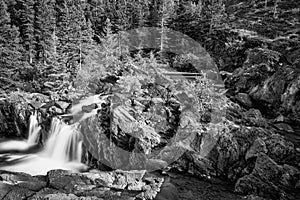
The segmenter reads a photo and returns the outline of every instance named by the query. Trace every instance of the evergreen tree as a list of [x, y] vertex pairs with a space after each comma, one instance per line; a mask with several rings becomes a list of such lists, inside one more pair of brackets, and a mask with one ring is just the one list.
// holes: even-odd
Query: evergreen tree
[[19, 27], [20, 29], [21, 42], [26, 51], [26, 55], [27, 61], [31, 64], [33, 64], [35, 55], [35, 50], [34, 45], [35, 47], [34, 34], [34, 7], [34, 1], [32, 0], [18, 0], [17, 3], [16, 7], [20, 7], [20, 22], [21, 22]]
[[90, 19], [89, 19], [92, 24], [92, 26], [96, 36], [95, 39], [97, 42], [101, 42], [99, 40], [100, 37], [98, 37], [102, 34], [105, 21], [104, 4], [102, 1], [98, 0], [90, 0], [88, 1], [88, 5], [86, 8], [86, 12], [88, 13], [88, 17], [90, 17]]
[[210, 13], [210, 24], [209, 33], [212, 33], [214, 29], [223, 29], [226, 24], [226, 19], [225, 4], [224, 0], [210, 0], [210, 4], [208, 7], [208, 9]]
[[160, 47], [160, 50], [161, 54], [164, 50], [164, 47], [167, 39], [168, 39], [166, 35], [166, 31], [165, 29], [167, 26], [172, 17], [173, 17], [175, 9], [175, 4], [174, 0], [163, 0], [161, 6], [160, 11], [160, 15], [161, 17], [159, 25], [161, 29]]
[[35, 0], [35, 6], [34, 4], [35, 12], [34, 30], [35, 32], [35, 45], [36, 59], [39, 63], [46, 64], [47, 59], [49, 59], [49, 54], [54, 53], [53, 50], [53, 33], [55, 29], [55, 12], [54, 8], [55, 4], [54, 4], [53, 0]]
[[7, 12], [7, 7], [4, 0], [0, 0], [0, 67], [0, 81], [6, 83], [12, 80], [17, 80], [19, 77], [20, 71], [24, 69], [24, 64], [22, 54], [22, 48], [19, 43], [19, 33], [18, 28], [10, 24], [11, 22], [9, 14]]
[[92, 45], [92, 39], [94, 34], [91, 23], [85, 19], [84, 11], [83, 6], [84, 8], [83, 2], [79, 0], [65, 0], [56, 5], [57, 11], [57, 30], [56, 35], [58, 38], [57, 53], [59, 57], [60, 57], [58, 61], [66, 70], [66, 72], [71, 74], [71, 77], [75, 77], [78, 70], [80, 69], [85, 57], [88, 52], [88, 48]]

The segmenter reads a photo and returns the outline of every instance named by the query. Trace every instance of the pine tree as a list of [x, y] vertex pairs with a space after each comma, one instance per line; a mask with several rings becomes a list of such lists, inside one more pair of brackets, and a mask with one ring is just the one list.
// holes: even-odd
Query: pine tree
[[85, 8], [87, 9], [86, 12], [87, 12], [90, 19], [89, 19], [91, 23], [96, 36], [95, 39], [97, 42], [101, 42], [99, 41], [99, 37], [103, 31], [103, 27], [105, 22], [104, 5], [104, 4], [102, 1], [98, 0], [91, 0], [89, 1], [88, 2], [88, 6]]
[[26, 51], [26, 53], [27, 61], [31, 64], [33, 64], [35, 55], [35, 51], [34, 44], [35, 46], [34, 36], [34, 1], [32, 0], [18, 0], [16, 6], [21, 8], [20, 9], [20, 23], [21, 21], [20, 27], [19, 25], [20, 29], [21, 42]]
[[209, 33], [212, 33], [214, 29], [220, 29], [224, 28], [225, 25], [226, 27], [226, 23], [223, 23], [226, 21], [226, 17], [225, 6], [224, 0], [211, 0], [211, 4], [208, 7], [210, 13], [211, 21], [210, 19], [210, 24]]
[[46, 64], [47, 60], [52, 52], [53, 48], [52, 47], [54, 41], [53, 40], [53, 33], [56, 25], [54, 24], [56, 23], [55, 18], [55, 12], [54, 8], [55, 4], [52, 0], [35, 0], [35, 6], [34, 4], [35, 12], [34, 30], [35, 32], [35, 46], [36, 58], [37, 62], [42, 64]]
[[22, 54], [22, 48], [19, 43], [19, 33], [18, 28], [10, 24], [11, 22], [9, 14], [7, 12], [7, 7], [4, 0], [0, 0], [0, 67], [0, 80], [5, 82], [9, 82], [13, 80], [17, 80], [19, 77], [20, 71], [24, 69], [24, 64]]
[[163, 55], [166, 51], [167, 48], [169, 48], [168, 41], [169, 39], [167, 35], [168, 35], [168, 29], [167, 29], [170, 22], [174, 16], [175, 11], [176, 9], [176, 5], [174, 0], [162, 0], [159, 11], [160, 17], [159, 25], [161, 33], [160, 34], [160, 38], [159, 45], [160, 49], [159, 51], [161, 59], [162, 60], [164, 60], [164, 55]]
[[57, 15], [57, 30], [56, 35], [58, 38], [57, 53], [60, 58], [59, 58], [58, 62], [65, 68], [67, 73], [70, 73], [73, 78], [75, 77], [77, 72], [81, 67], [84, 62], [84, 58], [89, 53], [88, 49], [92, 44], [92, 39], [94, 35], [92, 28], [91, 22], [86, 20], [85, 16], [84, 7], [84, 2], [77, 0], [65, 0], [56, 5]]
[[[101, 39], [102, 54], [103, 58], [103, 62], [105, 66], [109, 71], [110, 69], [108, 68], [114, 68], [117, 64], [121, 55], [120, 54], [120, 49], [118, 38], [114, 33], [113, 35], [112, 26], [110, 19], [109, 18], [106, 20], [106, 24], [104, 30], [104, 34], [102, 38]], [[115, 70], [111, 70], [112, 73]]]

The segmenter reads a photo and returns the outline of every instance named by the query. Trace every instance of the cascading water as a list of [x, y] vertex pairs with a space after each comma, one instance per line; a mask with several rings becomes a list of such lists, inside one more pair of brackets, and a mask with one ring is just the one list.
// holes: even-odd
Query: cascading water
[[75, 124], [71, 125], [67, 125], [55, 117], [52, 121], [52, 123], [50, 131], [49, 138], [46, 143], [45, 146], [43, 153], [44, 156], [63, 162], [74, 161], [81, 162], [82, 144], [80, 133], [77, 130], [77, 125]]
[[[97, 111], [101, 106], [107, 96], [99, 98], [99, 95], [95, 95], [82, 100], [71, 108], [69, 115], [63, 115], [60, 117], [75, 116], [75, 123], [71, 125], [66, 124], [61, 120], [57, 118], [53, 118], [47, 140], [45, 141], [45, 145], [43, 149], [36, 153], [28, 153], [28, 149], [32, 146], [36, 145], [39, 139], [39, 133], [41, 128], [38, 124], [37, 115], [37, 111], [30, 117], [29, 128], [29, 132], [27, 141], [23, 141], [23, 148], [21, 144], [9, 144], [8, 147], [17, 147], [23, 154], [16, 155], [12, 153], [6, 154], [2, 154], [9, 157], [8, 164], [4, 165], [5, 166], [0, 165], [0, 169], [9, 171], [22, 172], [28, 173], [34, 175], [44, 175], [49, 171], [55, 169], [62, 169], [76, 171], [84, 170], [88, 167], [81, 162], [82, 150], [82, 140], [80, 132], [78, 130], [78, 126], [81, 121], [94, 115], [96, 115]], [[92, 104], [97, 104], [98, 109], [94, 109], [90, 112], [83, 112], [82, 108]], [[0, 155], [1, 157], [1, 149], [4, 143], [0, 143]]]
[[38, 122], [37, 114], [36, 110], [30, 117], [29, 122], [29, 127], [28, 136], [27, 140], [12, 140], [0, 143], [0, 152], [7, 151], [22, 151], [26, 150], [35, 145], [38, 143], [39, 135], [41, 128]]
[[29, 130], [27, 142], [29, 144], [34, 144], [38, 143], [39, 131], [40, 133], [41, 128], [38, 123], [37, 115], [37, 111], [35, 111], [33, 115], [30, 116], [29, 125]]
[[[77, 128], [78, 124], [68, 125], [57, 118], [53, 118], [50, 130], [48, 139], [46, 140], [44, 149], [38, 153], [32, 154], [15, 155], [11, 154], [9, 155], [10, 159], [9, 161], [14, 163], [11, 165], [9, 164], [5, 166], [0, 167], [0, 169], [10, 171], [23, 172], [28, 173], [34, 175], [45, 175], [49, 171], [55, 169], [61, 169], [70, 170], [75, 172], [86, 169], [85, 165], [81, 163], [82, 146], [81, 135]], [[36, 130], [41, 129], [31, 124], [30, 126], [33, 134], [31, 136], [31, 141], [35, 141], [38, 136], [36, 138]], [[14, 162], [14, 159], [18, 159], [17, 163]], [[33, 119], [29, 121], [35, 123], [35, 121]], [[0, 142], [0, 147], [2, 144]]]

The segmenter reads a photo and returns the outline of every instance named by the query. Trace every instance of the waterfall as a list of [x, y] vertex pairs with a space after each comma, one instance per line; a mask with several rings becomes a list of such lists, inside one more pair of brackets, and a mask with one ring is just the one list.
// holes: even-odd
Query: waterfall
[[[7, 159], [6, 158], [7, 164], [0, 165], [0, 170], [3, 170], [28, 173], [32, 175], [45, 175], [49, 170], [58, 169], [70, 170], [76, 172], [86, 170], [87, 166], [81, 162], [83, 141], [82, 140], [82, 136], [78, 129], [79, 122], [85, 119], [97, 114], [97, 109], [94, 109], [90, 112], [84, 112], [82, 109], [83, 106], [88, 106], [92, 104], [97, 104], [98, 110], [108, 96], [103, 97], [99, 97], [99, 94], [79, 101], [79, 104], [73, 106], [69, 115], [76, 116], [75, 123], [70, 125], [65, 123], [57, 117], [53, 118], [47, 139], [45, 141], [45, 146], [37, 151], [32, 151], [31, 147], [37, 146], [37, 141], [38, 143], [41, 128], [38, 123], [38, 113], [34, 112], [30, 118], [29, 123], [28, 137], [27, 140], [19, 141], [9, 141], [0, 143], [0, 156], [5, 155]], [[19, 154], [15, 155], [14, 152], [17, 148]]]
[[[25, 150], [23, 154], [14, 155], [14, 153], [10, 154], [2, 154], [9, 157], [7, 165], [0, 166], [0, 170], [3, 170], [28, 173], [32, 175], [45, 175], [49, 170], [59, 169], [70, 170], [74, 172], [78, 172], [82, 170], [86, 170], [87, 166], [81, 162], [82, 148], [82, 140], [80, 132], [78, 130], [78, 124], [68, 125], [64, 123], [64, 122], [57, 118], [53, 118], [52, 121], [48, 137], [45, 142], [44, 148], [38, 152], [34, 153], [27, 153], [26, 150], [29, 146], [28, 141], [32, 142], [37, 141], [39, 129], [40, 129], [37, 123], [36, 112], [30, 119], [29, 137], [27, 141], [21, 141], [25, 144], [24, 151]], [[9, 141], [9, 147], [20, 144], [15, 141]], [[0, 158], [1, 156], [1, 149], [5, 143], [0, 143]], [[14, 163], [13, 165], [9, 164], [10, 162]]]
[[53, 118], [50, 131], [48, 140], [46, 142], [44, 151], [41, 153], [45, 156], [58, 161], [65, 162], [74, 161], [81, 162], [82, 146], [81, 136], [79, 131], [77, 129], [77, 124], [69, 125], [66, 124], [60, 120], [56, 118]]
[[0, 154], [1, 152], [16, 151], [25, 151], [32, 147], [38, 143], [39, 135], [41, 128], [38, 123], [37, 115], [37, 111], [36, 111], [30, 116], [29, 125], [28, 136], [27, 140], [11, 140], [3, 142], [0, 143]]
[[41, 128], [38, 123], [37, 115], [37, 111], [36, 111], [30, 116], [29, 125], [29, 129], [27, 143], [30, 145], [38, 143], [39, 133], [41, 129]]

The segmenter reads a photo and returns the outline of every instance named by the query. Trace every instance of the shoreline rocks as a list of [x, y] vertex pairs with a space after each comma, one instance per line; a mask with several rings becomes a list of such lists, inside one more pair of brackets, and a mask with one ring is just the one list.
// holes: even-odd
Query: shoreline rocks
[[130, 172], [122, 171], [103, 172], [95, 170], [92, 172], [80, 173], [72, 173], [68, 171], [60, 170], [52, 170], [45, 176], [32, 176], [22, 173], [0, 171], [0, 199], [5, 200], [16, 199], [20, 200], [24, 199], [37, 200], [43, 199], [60, 200], [62, 199], [71, 200], [114, 199], [125, 200], [150, 200], [155, 198], [164, 179], [153, 176], [148, 176], [146, 181], [144, 177], [145, 172], [141, 171]]

